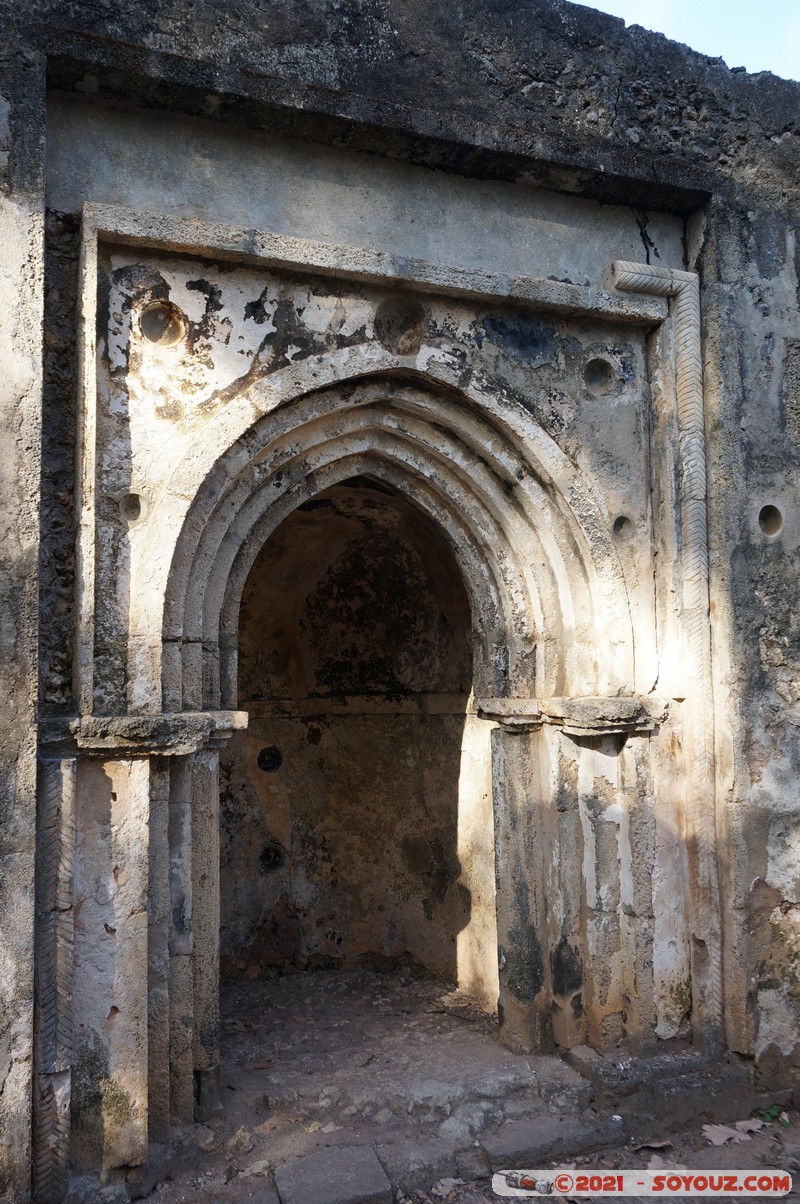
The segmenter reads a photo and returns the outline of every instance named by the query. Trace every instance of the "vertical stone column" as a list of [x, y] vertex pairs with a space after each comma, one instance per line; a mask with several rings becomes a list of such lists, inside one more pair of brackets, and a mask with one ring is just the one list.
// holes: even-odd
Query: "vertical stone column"
[[621, 736], [598, 736], [577, 738], [579, 812], [583, 829], [583, 878], [585, 895], [587, 959], [584, 996], [590, 1042], [596, 1048], [605, 1048], [625, 1037], [626, 973], [627, 969], [621, 934], [621, 890], [620, 827], [626, 815], [621, 805], [618, 792], [618, 761]]
[[[42, 1203], [64, 1199], [70, 1170], [105, 1174], [124, 1168], [132, 1186], [156, 1143], [168, 1143], [170, 1120], [191, 1121], [197, 1111], [207, 1116], [219, 1107], [218, 1029], [219, 857], [218, 741], [247, 722], [241, 713], [195, 713], [186, 715], [82, 717], [53, 721], [44, 729], [38, 793], [36, 1109], [35, 1185]], [[194, 920], [198, 921], [198, 957], [195, 963]]]
[[172, 760], [168, 825], [169, 829], [169, 881], [171, 917], [169, 937], [170, 1081], [170, 1110], [173, 1120], [189, 1122], [194, 1119], [195, 1096], [194, 1077], [194, 995], [192, 905], [192, 759], [187, 756]]
[[193, 976], [194, 1002], [194, 1064], [197, 1119], [206, 1119], [221, 1110], [219, 1073], [219, 857], [219, 782], [218, 749], [211, 744], [193, 756], [192, 773], [192, 815], [191, 819]]
[[587, 850], [585, 816], [580, 803], [580, 749], [574, 740], [555, 727], [546, 727], [541, 734], [550, 751], [550, 775], [557, 834], [548, 867], [548, 888], [549, 914], [553, 931], [551, 957], [553, 1002], [552, 1009], [553, 1041], [562, 1048], [571, 1048], [585, 1040], [587, 1029], [587, 979], [591, 972], [587, 928], [592, 916], [587, 911], [585, 872]]
[[148, 1136], [148, 928], [150, 760], [80, 759], [76, 787], [75, 948], [73, 1010], [75, 1048], [72, 1099], [72, 1158], [77, 1167], [104, 1172], [117, 1167], [140, 1165], [146, 1159]]
[[683, 1034], [692, 1012], [691, 933], [687, 913], [690, 902], [687, 886], [689, 879], [687, 851], [683, 837], [682, 810], [686, 791], [682, 708], [674, 703], [668, 726], [660, 738], [652, 741], [652, 768], [654, 783], [654, 853], [652, 883], [653, 935], [652, 968], [654, 983], [655, 1030], [658, 1039], [669, 1039]]
[[[44, 169], [46, 58], [27, 38], [31, 23], [21, 11], [18, 29], [14, 20], [2, 20], [3, 59], [0, 74], [0, 178], [0, 275], [4, 296], [14, 300], [0, 307], [0, 428], [3, 434], [3, 466], [0, 489], [4, 549], [0, 569], [0, 798], [0, 1132], [0, 1197], [20, 1203], [30, 1196], [33, 1015], [34, 977], [32, 952], [35, 922], [34, 879], [35, 869], [38, 572], [41, 462]], [[19, 46], [20, 29], [27, 44]]]
[[500, 1037], [504, 1045], [516, 1052], [544, 1051], [552, 1046], [550, 1019], [550, 969], [547, 948], [547, 928], [545, 851], [549, 844], [549, 817], [543, 794], [539, 754], [542, 735], [537, 724], [521, 722], [504, 722], [492, 732], [492, 758], [498, 946]]
[[619, 290], [673, 297], [675, 352], [675, 402], [678, 432], [679, 508], [682, 585], [679, 619], [683, 650], [677, 642], [671, 656], [684, 662], [685, 721], [683, 744], [686, 762], [686, 788], [683, 823], [688, 868], [690, 902], [693, 1036], [710, 1051], [717, 1052], [725, 1045], [723, 1006], [722, 923], [716, 805], [715, 728], [710, 609], [706, 455], [699, 280], [696, 274], [651, 265], [617, 261], [613, 267], [614, 283]]
[[37, 923], [35, 948], [37, 1017], [35, 1037], [35, 1069], [34, 1108], [35, 1154], [33, 1179], [37, 1200], [44, 1204], [57, 1204], [66, 1194], [69, 1174], [70, 1109], [72, 1081], [73, 1027], [71, 1007], [74, 929], [75, 759], [68, 757], [43, 761], [39, 767], [37, 819]]
[[[644, 1048], [653, 1044], [657, 1020], [654, 988], [657, 947], [654, 906], [659, 874], [657, 856], [657, 809], [651, 764], [651, 749], [658, 741], [658, 737], [649, 733], [629, 736], [620, 751], [619, 764], [621, 909], [620, 922], [626, 994], [626, 1026], [629, 1039], [634, 1047]], [[663, 895], [682, 895], [685, 878], [681, 876], [670, 882], [660, 882]], [[674, 956], [674, 942], [663, 951]]]
[[150, 821], [149, 866], [150, 885], [147, 903], [149, 936], [148, 943], [148, 1142], [168, 1142], [170, 1119], [170, 1076], [169, 1071], [170, 1037], [169, 964], [170, 898], [168, 825], [169, 817], [170, 772], [168, 759], [154, 756], [150, 762]]
[[553, 802], [558, 815], [558, 836], [555, 855], [558, 885], [550, 894], [550, 916], [558, 915], [552, 953], [554, 1037], [558, 1044], [569, 1048], [587, 1039], [597, 1048], [610, 1046], [622, 1039], [641, 1041], [645, 1024], [652, 1024], [653, 992], [652, 914], [653, 808], [649, 767], [649, 735], [667, 714], [664, 701], [654, 697], [616, 696], [541, 700], [542, 717], [551, 725]]
[[[554, 1044], [569, 1048], [586, 1040], [601, 1046], [641, 1032], [643, 1013], [652, 1018], [652, 935], [649, 869], [652, 858], [653, 827], [646, 749], [635, 737], [652, 731], [667, 713], [662, 699], [633, 696], [478, 700], [479, 714], [500, 724], [492, 734], [492, 753], [500, 988], [501, 1040], [516, 1051], [546, 1050]], [[633, 855], [633, 844], [645, 854], [638, 864]], [[639, 752], [625, 749], [635, 741]]]

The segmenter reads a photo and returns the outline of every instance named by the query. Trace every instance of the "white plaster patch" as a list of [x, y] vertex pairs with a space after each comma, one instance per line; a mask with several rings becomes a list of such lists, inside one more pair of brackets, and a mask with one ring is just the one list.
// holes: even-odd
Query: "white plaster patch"
[[429, 371], [433, 365], [439, 363], [451, 368], [457, 367], [458, 359], [455, 350], [444, 346], [435, 347], [423, 345], [416, 357], [415, 365], [422, 372]]
[[[195, 289], [189, 289], [186, 281], [173, 269], [170, 273], [170, 299], [183, 311], [190, 322], [201, 322], [205, 312], [205, 294]], [[214, 275], [206, 270], [204, 274], [209, 275]]]
[[363, 301], [356, 297], [348, 299], [343, 321], [338, 333], [343, 337], [348, 337], [363, 327], [366, 338], [372, 338], [374, 330], [374, 315], [375, 309], [374, 304], [368, 301]]
[[781, 891], [785, 899], [797, 904], [800, 898], [800, 823], [797, 816], [782, 816], [772, 821], [769, 835], [767, 880], [770, 885]]
[[759, 1012], [758, 1029], [755, 1046], [756, 1057], [761, 1057], [768, 1047], [774, 1044], [786, 1055], [792, 1054], [800, 1039], [798, 1035], [798, 1021], [796, 1004], [791, 997], [788, 983], [783, 983], [779, 987], [759, 992]]
[[620, 905], [633, 908], [634, 903], [633, 864], [633, 849], [630, 835], [629, 812], [624, 806], [620, 806], [619, 834], [618, 839], [620, 879]]
[[[111, 373], [124, 371], [127, 365], [127, 352], [131, 337], [131, 323], [129, 314], [123, 314], [118, 310], [112, 313], [107, 340], [99, 338], [97, 350], [99, 359], [107, 355]], [[108, 408], [111, 413], [125, 413], [125, 406], [113, 388], [108, 394]]]
[[593, 767], [590, 763], [591, 758], [587, 754], [585, 749], [579, 759], [579, 813], [583, 836], [583, 871], [587, 906], [592, 909], [596, 909], [598, 905], [595, 838], [592, 823], [585, 800], [587, 795], [592, 792], [593, 778]]
[[321, 333], [327, 330], [331, 323], [338, 305], [338, 297], [314, 297], [302, 310], [301, 315], [303, 322], [308, 329], [314, 332]]
[[[0, 264], [0, 282], [5, 296], [14, 297], [19, 293], [21, 279], [25, 277], [26, 259], [32, 255], [32, 244], [36, 237], [34, 218], [20, 205], [0, 197], [0, 246], [3, 252]], [[32, 354], [7, 355], [4, 365], [4, 384], [9, 393], [12, 389], [21, 395], [30, 389], [34, 381], [33, 329], [25, 326], [23, 319], [23, 306], [8, 304], [0, 307], [0, 341], [6, 346], [15, 346]]]
[[457, 978], [460, 989], [481, 999], [486, 1007], [494, 1007], [499, 989], [496, 951], [497, 937], [494, 880], [494, 836], [492, 812], [490, 726], [472, 714], [464, 721], [458, 792], [458, 857], [462, 867], [460, 881], [470, 892], [471, 903], [469, 923], [457, 933]]

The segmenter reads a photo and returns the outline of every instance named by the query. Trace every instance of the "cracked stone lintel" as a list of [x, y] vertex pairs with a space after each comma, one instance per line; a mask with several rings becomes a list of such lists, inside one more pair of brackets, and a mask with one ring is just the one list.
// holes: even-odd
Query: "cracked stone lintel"
[[210, 744], [229, 738], [234, 731], [246, 729], [248, 722], [247, 711], [208, 711], [197, 712], [168, 713], [155, 716], [95, 716], [67, 717], [43, 721], [40, 727], [41, 741], [45, 754], [79, 753], [90, 756], [123, 755], [127, 758], [131, 757], [188, 755]]
[[652, 696], [549, 698], [545, 699], [521, 698], [493, 698], [476, 700], [479, 717], [499, 723], [508, 730], [518, 731], [533, 730], [546, 724], [557, 727], [569, 735], [594, 737], [615, 734], [635, 734], [651, 731], [666, 718], [670, 706], [666, 700]]

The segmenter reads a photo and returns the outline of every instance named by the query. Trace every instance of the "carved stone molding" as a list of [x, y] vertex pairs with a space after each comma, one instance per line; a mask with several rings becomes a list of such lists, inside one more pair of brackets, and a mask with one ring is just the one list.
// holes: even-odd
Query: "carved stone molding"
[[[150, 251], [211, 255], [225, 262], [281, 272], [317, 272], [357, 285], [403, 286], [403, 291], [484, 303], [510, 302], [556, 316], [604, 319], [624, 327], [650, 329], [664, 321], [668, 304], [659, 297], [625, 296], [613, 289], [571, 284], [552, 279], [454, 267], [345, 244], [324, 243], [269, 231], [249, 230], [112, 206], [87, 204], [83, 207], [80, 281], [79, 364], [77, 596], [78, 617], [75, 662], [77, 710], [88, 715], [95, 707], [95, 602], [103, 588], [97, 575], [104, 562], [97, 530], [98, 455], [104, 438], [98, 429], [97, 392], [98, 385], [97, 336], [98, 254], [108, 243], [143, 247]], [[408, 356], [389, 351], [376, 339], [369, 339], [358, 352], [349, 346], [342, 362], [332, 355], [294, 363], [285, 374], [268, 373], [259, 384], [243, 377], [240, 391], [229, 398], [224, 422], [218, 423], [219, 444], [204, 435], [198, 448], [176, 457], [176, 478], [160, 482], [161, 501], [147, 520], [156, 531], [155, 515], [170, 514], [169, 524], [183, 525], [185, 499], [194, 496], [207, 474], [202, 455], [222, 457], [254, 422], [254, 403], [261, 413], [341, 380], [409, 369]], [[130, 647], [129, 697], [108, 709], [151, 712], [163, 698], [162, 684], [147, 657], [140, 665], [136, 643]], [[544, 469], [547, 479], [568, 496], [572, 514], [582, 513], [591, 495], [558, 448], [539, 431], [536, 436], [556, 459]], [[157, 609], [168, 586], [162, 577], [159, 586], [139, 593], [137, 622], [154, 637], [163, 633]], [[444, 360], [426, 360], [426, 371], [439, 389], [454, 386]], [[213, 694], [201, 699], [180, 694], [167, 702], [174, 709], [220, 705]], [[501, 404], [505, 391], [481, 375], [477, 412], [482, 414], [487, 393]], [[138, 542], [151, 573], [156, 560], [144, 535]], [[427, 455], [427, 426], [414, 439], [414, 450]], [[169, 648], [177, 656], [188, 656], [191, 642]], [[599, 514], [590, 528], [606, 535]], [[540, 454], [528, 438], [526, 455]], [[222, 704], [234, 705], [235, 691], [224, 698]], [[601, 556], [600, 566], [615, 563], [613, 557]], [[307, 424], [310, 440], [317, 425]], [[133, 566], [134, 577], [140, 569], [138, 560]], [[174, 579], [183, 581], [179, 566]], [[154, 552], [162, 550], [159, 535]]]
[[37, 1199], [46, 1204], [64, 1199], [69, 1179], [69, 1148], [73, 1050], [72, 987], [74, 932], [74, 904], [75, 796], [76, 766], [74, 759], [46, 760], [40, 768], [38, 785], [37, 848], [36, 1000], [34, 1121], [35, 1133], [34, 1183]]
[[535, 730], [541, 727], [544, 721], [539, 700], [531, 698], [477, 698], [476, 709], [479, 718], [495, 722], [507, 730], [519, 732]]
[[721, 913], [717, 856], [712, 698], [707, 487], [699, 284], [696, 274], [649, 265], [618, 261], [613, 264], [613, 281], [620, 291], [672, 298], [673, 302], [676, 398], [679, 433], [683, 606], [682, 616], [685, 633], [686, 677], [691, 689], [687, 698], [688, 720], [683, 727], [687, 762], [686, 839], [690, 862], [692, 889], [692, 921], [695, 940], [705, 946], [697, 962], [708, 961], [705, 973], [695, 972], [699, 1012], [707, 1041], [722, 1036], [723, 996], [721, 944]]

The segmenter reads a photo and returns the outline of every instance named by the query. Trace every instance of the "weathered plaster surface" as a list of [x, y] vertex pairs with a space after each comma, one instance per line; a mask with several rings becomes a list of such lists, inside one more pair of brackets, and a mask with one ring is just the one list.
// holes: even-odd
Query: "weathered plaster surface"
[[147, 1062], [140, 1052], [147, 1049], [147, 959], [148, 843], [141, 838], [147, 830], [149, 766], [146, 760], [131, 761], [87, 762], [81, 765], [76, 787], [75, 938], [75, 972], [72, 1003], [76, 1069], [72, 1100], [73, 1143], [72, 1156], [79, 1169], [104, 1169], [141, 1163], [147, 1154]]
[[[212, 461], [253, 418], [253, 405], [270, 410], [304, 381], [312, 387], [343, 376], [355, 378], [399, 366], [425, 381], [474, 379], [479, 391], [507, 395], [531, 437], [542, 441], [559, 474], [580, 473], [591, 533], [586, 538], [613, 539], [615, 550], [607, 564], [570, 568], [585, 553], [562, 536], [542, 531], [542, 556], [555, 558], [552, 568], [531, 578], [539, 616], [557, 606], [567, 639], [542, 628], [540, 648], [530, 655], [530, 671], [557, 687], [559, 673], [591, 682], [610, 673], [647, 691], [655, 682], [652, 600], [647, 561], [649, 557], [644, 332], [583, 321], [555, 322], [516, 310], [427, 300], [411, 355], [397, 355], [378, 327], [386, 294], [377, 288], [336, 288], [321, 280], [259, 275], [250, 271], [112, 252], [101, 278], [99, 320], [109, 327], [100, 333], [97, 426], [98, 548], [97, 586], [107, 602], [96, 614], [95, 705], [102, 712], [120, 707], [126, 680], [129, 705], [146, 711], [157, 704], [151, 666], [161, 651], [153, 646], [152, 618], [167, 587], [171, 544], [193, 491], [219, 473]], [[596, 621], [609, 625], [609, 645], [620, 644], [634, 604], [643, 621], [635, 671], [627, 649], [617, 647], [618, 670], [596, 655], [588, 614], [563, 592], [571, 574], [623, 576], [628, 597], [608, 598], [610, 610]], [[373, 409], [365, 392], [363, 419], [351, 395], [346, 421], [357, 420], [351, 436], [345, 436], [335, 407], [309, 399], [305, 439], [318, 467], [345, 450], [352, 455], [366, 450]], [[188, 298], [186, 337], [170, 347], [149, 344], [138, 319], [149, 303]], [[543, 505], [546, 486], [501, 452], [502, 473], [513, 472], [534, 505]], [[280, 446], [264, 469], [298, 456], [290, 420], [278, 428]], [[386, 439], [403, 441], [417, 436], [421, 416], [388, 420]], [[472, 420], [449, 401], [447, 421], [468, 429]], [[125, 498], [136, 497], [137, 513], [126, 519]], [[460, 454], [459, 474], [469, 473], [469, 459]], [[419, 464], [423, 477], [439, 470]], [[623, 525], [617, 538], [612, 529], [619, 518]], [[476, 447], [482, 436], [468, 435]], [[508, 582], [515, 595], [521, 584]]]
[[[214, 1100], [216, 876], [217, 757], [237, 704], [234, 612], [250, 566], [236, 549], [264, 540], [295, 508], [337, 482], [335, 446], [355, 452], [351, 475], [383, 473], [452, 538], [478, 635], [473, 671], [492, 719], [500, 987], [506, 1040], [530, 1041], [534, 1000], [556, 1004], [549, 1040], [646, 1041], [701, 1030], [708, 1008], [705, 939], [718, 948], [724, 1042], [754, 1059], [765, 1083], [795, 1082], [800, 1061], [797, 948], [798, 483], [798, 84], [737, 72], [642, 30], [556, 0], [457, 8], [409, 3], [210, 6], [106, 9], [39, 0], [23, 14], [4, 4], [0, 150], [3, 308], [3, 600], [2, 873], [4, 970], [0, 976], [0, 1191], [16, 1201], [29, 1197], [30, 1098], [39, 1109], [39, 1194], [58, 1193], [69, 1135], [69, 1089], [107, 1082], [136, 1096], [129, 1122], [111, 1108], [101, 1134], [77, 1125], [74, 1150], [98, 1168], [141, 1158], [146, 1106], [152, 1135]], [[40, 803], [40, 864], [58, 862], [58, 892], [45, 900], [36, 958], [68, 973], [63, 934], [76, 921], [79, 993], [94, 886], [69, 896], [69, 773], [53, 767], [103, 754], [140, 822], [136, 883], [118, 887], [130, 974], [117, 981], [116, 958], [103, 963], [103, 985], [87, 1003], [109, 1073], [86, 1077], [91, 1059], [69, 1063], [64, 1000], [38, 1031], [37, 1090], [31, 1090], [37, 552], [41, 558], [40, 676], [43, 717], [107, 711], [105, 728], [84, 720], [47, 730]], [[674, 302], [610, 295], [606, 268], [617, 259], [700, 272], [708, 488], [696, 489], [676, 448]], [[683, 646], [685, 502], [709, 515], [710, 684], [699, 705]], [[81, 201], [140, 209], [134, 250], [101, 238], [99, 293], [95, 244], [85, 222], [83, 277], [77, 274]], [[144, 348], [136, 310], [146, 296], [170, 297], [186, 314], [192, 347]], [[685, 824], [684, 801], [703, 810], [705, 847], [717, 860], [720, 930], [697, 928], [697, 824]], [[485, 719], [425, 714], [428, 727], [463, 724], [458, 794], [487, 775]], [[379, 306], [401, 284], [426, 311], [420, 346], [400, 347], [409, 328], [376, 323]], [[609, 693], [669, 698], [668, 716], [642, 727], [609, 709]], [[98, 455], [75, 486], [71, 460], [99, 384]], [[547, 700], [571, 693], [601, 696], [598, 716]], [[82, 800], [86, 842], [100, 796], [94, 788]], [[222, 515], [214, 488], [243, 474]], [[258, 487], [287, 498], [256, 517]], [[612, 389], [590, 370], [593, 357], [612, 363]], [[421, 718], [404, 716], [409, 746], [423, 739]], [[89, 840], [80, 864], [109, 868]], [[394, 380], [391, 418], [375, 378]], [[356, 716], [331, 714], [329, 731], [348, 731]], [[50, 210], [44, 244], [46, 115]], [[149, 1054], [136, 1024], [150, 1007]], [[56, 90], [45, 112], [44, 59]], [[516, 711], [505, 708], [509, 679], [519, 686]], [[116, 1039], [111, 1004], [131, 1025]], [[705, 624], [702, 578], [692, 620]], [[106, 311], [108, 269], [120, 304]], [[522, 886], [503, 896], [504, 866]], [[491, 936], [486, 924], [459, 969]], [[530, 610], [536, 638], [518, 639]], [[280, 718], [296, 736], [303, 718]], [[457, 859], [470, 860], [458, 828]]]
[[451, 267], [548, 277], [580, 284], [601, 284], [604, 265], [614, 258], [642, 259], [646, 249], [663, 266], [683, 266], [682, 221], [658, 211], [648, 217], [647, 244], [643, 244], [640, 219], [630, 208], [565, 197], [518, 182], [479, 181], [343, 149], [314, 146], [205, 120], [102, 105], [77, 96], [52, 94], [47, 117], [52, 134], [47, 167], [48, 207], [75, 213], [85, 200], [311, 238], [326, 242], [378, 248], [401, 257], [420, 258]]
[[0, 284], [6, 298], [15, 300], [0, 307], [0, 418], [4, 454], [0, 458], [0, 705], [0, 949], [0, 1169], [0, 1192], [22, 1199], [27, 1195], [31, 1152], [31, 1107], [33, 1056], [33, 972], [37, 679], [36, 669], [38, 521], [40, 454], [42, 280], [41, 117], [29, 96], [43, 87], [38, 55], [14, 60], [12, 44], [4, 38], [0, 88]]
[[[648, 1040], [656, 1007], [647, 953], [652, 942], [646, 744], [622, 756], [625, 733], [649, 732], [667, 708], [613, 696], [653, 688], [659, 677], [653, 596], [647, 331], [667, 310], [618, 304], [606, 291], [541, 292], [540, 308], [498, 304], [495, 277], [442, 276], [453, 297], [421, 290], [422, 260], [412, 270], [413, 294], [285, 266], [271, 271], [94, 241], [86, 228], [82, 301], [98, 354], [84, 358], [82, 496], [94, 537], [81, 554], [95, 565], [93, 589], [82, 592], [91, 624], [82, 633], [96, 712], [156, 715], [163, 695], [167, 709], [234, 706], [250, 713], [250, 731], [223, 752], [220, 801], [214, 766], [199, 753], [192, 769], [191, 871], [180, 846], [183, 787], [177, 780], [171, 857], [180, 917], [169, 959], [191, 958], [195, 1069], [209, 1085], [215, 1072], [219, 802], [222, 821], [222, 966], [230, 974], [376, 958], [384, 965], [411, 960], [492, 1000], [499, 972], [503, 1039], [516, 1048]], [[468, 700], [475, 681], [488, 694], [515, 695], [540, 693], [542, 720], [566, 729], [541, 762], [551, 797], [527, 794], [526, 742], [517, 745], [505, 775], [494, 763], [494, 827], [505, 835], [495, 867], [489, 830], [489, 746]], [[175, 1024], [171, 1098], [184, 1110], [186, 1044]], [[576, 787], [583, 831], [552, 805]], [[545, 859], [537, 871], [515, 833], [526, 810], [525, 828]], [[493, 965], [495, 892], [503, 898], [499, 965]], [[153, 311], [174, 324], [163, 343], [148, 334]], [[550, 696], [601, 692], [612, 697], [580, 706]], [[180, 966], [159, 974], [181, 996]], [[559, 999], [565, 1021], [549, 1020], [549, 991]], [[191, 876], [191, 943], [178, 936], [189, 927], [185, 884]], [[580, 734], [593, 739], [577, 757], [571, 740]], [[159, 820], [152, 796], [150, 836]], [[150, 1069], [149, 1098], [160, 1096]]]
[[[766, 1075], [795, 1076], [798, 1051], [788, 1033], [797, 1025], [796, 994], [798, 985], [796, 960], [775, 951], [776, 929], [768, 919], [777, 905], [788, 909], [797, 899], [798, 753], [793, 711], [797, 699], [800, 656], [797, 621], [798, 507], [798, 446], [791, 420], [797, 401], [797, 383], [791, 375], [792, 351], [800, 319], [796, 222], [781, 223], [767, 208], [732, 208], [723, 214], [715, 204], [710, 211], [700, 258], [704, 273], [713, 279], [706, 291], [706, 389], [711, 455], [710, 513], [712, 540], [711, 596], [715, 619], [717, 696], [721, 701], [717, 767], [725, 796], [723, 886], [728, 898], [728, 955], [745, 963], [748, 975], [729, 979], [729, 1033], [737, 1048], [758, 1053]], [[761, 530], [759, 518], [765, 505], [779, 508], [783, 523], [777, 533]], [[765, 1059], [764, 1052], [773, 1039], [782, 1056]], [[773, 906], [764, 910], [762, 892], [769, 891]]]

